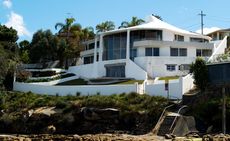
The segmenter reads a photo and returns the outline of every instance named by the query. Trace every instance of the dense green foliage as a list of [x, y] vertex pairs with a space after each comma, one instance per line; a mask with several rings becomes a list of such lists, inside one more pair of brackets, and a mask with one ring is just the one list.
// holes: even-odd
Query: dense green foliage
[[145, 21], [143, 19], [139, 19], [136, 17], [132, 17], [132, 20], [130, 22], [124, 21], [122, 22], [120, 27], [118, 28], [125, 28], [139, 25], [144, 23]]
[[[213, 126], [214, 133], [215, 132], [221, 131], [222, 127], [221, 128], [222, 116], [222, 100], [220, 95], [219, 98], [213, 98], [206, 96], [203, 97], [199, 98], [199, 101], [197, 98], [197, 102], [192, 106], [191, 111], [191, 112], [195, 117], [197, 119], [207, 126]], [[230, 121], [230, 98], [228, 95], [226, 102], [227, 103], [226, 108], [226, 121]], [[229, 131], [230, 126], [229, 126], [230, 124], [227, 124], [227, 128]]]
[[103, 22], [97, 25], [96, 28], [97, 32], [100, 33], [98, 32], [103, 32], [113, 30], [115, 29], [115, 25], [114, 22], [110, 21], [106, 21], [104, 22]]
[[39, 30], [33, 35], [32, 40], [30, 44], [29, 54], [31, 63], [32, 62], [37, 62], [41, 60], [42, 61], [52, 60], [56, 60], [57, 59], [57, 55], [56, 53], [58, 46], [58, 38], [55, 36], [53, 34], [50, 30], [46, 30], [46, 31]]
[[76, 96], [59, 96], [37, 95], [30, 92], [26, 93], [16, 92], [0, 92], [0, 109], [10, 112], [17, 111], [19, 111], [23, 109], [29, 109], [36, 108], [44, 106], [58, 106], [64, 108], [72, 108], [70, 107], [77, 104], [81, 107], [109, 108], [117, 108], [125, 112], [131, 111], [136, 112], [146, 112], [151, 114], [156, 113], [160, 114], [160, 111], [162, 111], [164, 107], [168, 104], [166, 99], [162, 97], [157, 97], [146, 95], [140, 95], [135, 93], [115, 95], [105, 96], [100, 95], [88, 96], [80, 96], [80, 93], [76, 93]]
[[17, 33], [17, 31], [11, 28], [8, 28], [5, 26], [0, 25], [0, 89], [3, 85], [4, 83], [5, 88], [10, 89], [12, 86], [12, 81], [13, 73], [16, 67], [16, 65], [19, 61], [18, 51], [18, 47], [16, 42], [18, 38]]
[[207, 86], [208, 80], [208, 69], [206, 65], [206, 62], [201, 58], [197, 58], [195, 61], [195, 63], [192, 63], [191, 67], [191, 71], [193, 74], [193, 76], [195, 80], [195, 82], [194, 82], [197, 86], [197, 87], [203, 91], [204, 91], [205, 87]]
[[[162, 111], [168, 104], [167, 100], [162, 97], [157, 97], [146, 95], [140, 95], [135, 93], [105, 96], [100, 95], [88, 96], [81, 96], [80, 93], [76, 93], [76, 96], [57, 96], [37, 95], [31, 93], [7, 92], [0, 92], [0, 133], [33, 134], [39, 134], [50, 133], [46, 130], [49, 125], [54, 125], [57, 129], [55, 133], [64, 134], [89, 134], [115, 132], [117, 131], [134, 134], [144, 134], [150, 132], [156, 123]], [[45, 107], [55, 107], [55, 113], [49, 116], [43, 113], [33, 113], [34, 110], [38, 112]], [[47, 113], [49, 111], [43, 111]]]

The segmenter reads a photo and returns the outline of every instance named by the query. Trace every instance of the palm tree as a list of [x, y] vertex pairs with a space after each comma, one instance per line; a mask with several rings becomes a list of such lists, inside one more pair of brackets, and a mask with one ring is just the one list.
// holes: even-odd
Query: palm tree
[[[64, 55], [61, 57], [65, 57], [66, 64], [65, 62], [66, 69], [68, 66], [68, 59], [74, 56], [75, 52], [78, 50], [81, 37], [82, 32], [82, 28], [80, 24], [74, 24], [75, 19], [73, 18], [67, 18], [65, 21], [65, 23], [56, 23], [55, 28], [56, 29], [60, 28], [58, 33], [60, 38], [63, 37], [65, 37], [66, 43], [65, 43], [62, 41], [61, 47], [62, 45], [61, 50], [63, 50], [64, 51]], [[65, 46], [65, 49], [63, 49], [63, 46]]]
[[84, 41], [91, 39], [93, 39], [95, 35], [94, 33], [94, 29], [91, 27], [87, 27], [81, 30], [81, 40]]
[[116, 29], [115, 28], [114, 22], [110, 21], [105, 21], [107, 22], [102, 22], [102, 23], [97, 25], [96, 27], [97, 33], [99, 32], [103, 32], [108, 31]]
[[67, 38], [67, 40], [68, 40], [70, 36], [74, 36], [74, 35], [76, 36], [78, 31], [79, 32], [80, 32], [82, 27], [81, 26], [80, 24], [73, 24], [75, 20], [74, 18], [67, 18], [65, 21], [65, 23], [56, 23], [55, 28], [56, 29], [60, 28], [59, 32], [58, 30], [59, 36], [63, 36]]
[[124, 21], [122, 22], [120, 27], [118, 28], [125, 28], [134, 26], [139, 25], [145, 22], [143, 19], [139, 19], [136, 17], [132, 17], [132, 20], [130, 22]]

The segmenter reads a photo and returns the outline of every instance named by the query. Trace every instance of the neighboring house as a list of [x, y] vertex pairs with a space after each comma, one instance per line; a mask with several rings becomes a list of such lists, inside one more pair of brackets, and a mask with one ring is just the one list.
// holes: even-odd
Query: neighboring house
[[228, 50], [227, 51], [229, 50], [230, 46], [230, 37], [229, 39], [230, 35], [230, 28], [226, 29], [220, 29], [207, 34], [208, 37], [209, 35], [212, 39], [212, 41], [214, 41], [223, 40], [226, 35], [228, 37], [227, 42], [227, 46]]
[[[96, 36], [95, 40], [85, 42], [85, 51], [81, 52], [83, 64], [79, 66], [71, 67], [70, 71], [79, 75], [90, 78], [105, 77], [126, 77], [138, 79], [142, 79], [166, 76], [184, 75], [188, 72], [190, 64], [194, 61], [196, 57], [201, 56], [207, 59], [212, 55], [215, 49], [214, 47], [214, 43], [210, 43], [211, 37], [183, 30], [169, 24], [158, 19], [151, 15], [148, 22], [144, 24], [132, 27], [126, 28], [100, 33]], [[90, 74], [88, 73], [87, 69], [90, 69]]]
[[207, 34], [207, 36], [210, 36], [211, 37], [213, 41], [219, 40], [223, 40], [225, 36], [228, 36], [229, 38], [230, 34], [230, 28], [228, 29], [222, 29], [216, 30], [212, 32]]

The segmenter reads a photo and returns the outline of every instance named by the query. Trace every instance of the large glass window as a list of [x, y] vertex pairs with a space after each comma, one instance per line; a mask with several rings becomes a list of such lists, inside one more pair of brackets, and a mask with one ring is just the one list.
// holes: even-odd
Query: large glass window
[[126, 57], [126, 46], [127, 34], [128, 33], [125, 32], [121, 33], [110, 35], [104, 37], [104, 47], [103, 56], [103, 60], [110, 60], [121, 59], [125, 59]]
[[125, 77], [125, 65], [119, 65], [115, 66], [105, 66], [106, 68], [106, 77]]
[[145, 48], [145, 56], [159, 56], [159, 48]]
[[185, 48], [170, 48], [170, 56], [187, 56], [187, 49]]
[[137, 30], [135, 31], [131, 31], [130, 37], [135, 41], [140, 40], [147, 40], [145, 39], [154, 40], [162, 40], [162, 31], [160, 30]]

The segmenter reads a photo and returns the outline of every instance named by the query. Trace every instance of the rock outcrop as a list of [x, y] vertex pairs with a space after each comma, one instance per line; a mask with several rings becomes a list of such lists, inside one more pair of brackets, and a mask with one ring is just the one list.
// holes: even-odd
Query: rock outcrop
[[109, 133], [117, 133], [140, 134], [145, 134], [149, 132], [154, 126], [154, 121], [152, 121], [150, 116], [143, 112], [139, 113], [129, 112], [131, 113], [121, 113], [118, 109], [110, 108], [106, 108], [102, 109], [96, 108], [80, 107], [76, 106], [70, 108], [60, 109], [53, 107], [42, 107], [34, 109], [20, 111], [8, 113], [6, 112], [2, 113], [0, 120], [0, 126], [4, 128], [0, 128], [0, 133], [17, 134], [81, 134], [79, 135], [86, 134]]

